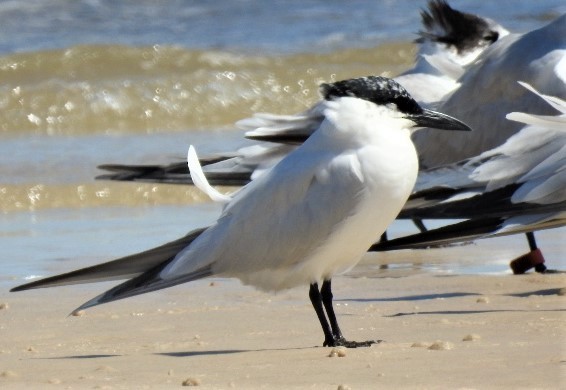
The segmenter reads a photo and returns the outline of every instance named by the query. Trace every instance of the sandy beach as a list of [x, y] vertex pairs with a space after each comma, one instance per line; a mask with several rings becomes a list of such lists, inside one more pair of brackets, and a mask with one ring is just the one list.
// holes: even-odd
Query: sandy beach
[[[308, 299], [306, 289], [295, 289], [275, 295], [259, 292], [232, 279], [208, 279], [90, 309], [78, 316], [67, 316], [73, 309], [110, 285], [73, 286], [14, 294], [1, 291], [0, 387], [8, 389], [33, 388], [95, 389], [164, 388], [193, 385], [205, 389], [273, 389], [362, 389], [379, 388], [452, 389], [519, 388], [558, 389], [566, 386], [566, 274], [486, 275], [464, 275], [408, 269], [381, 269], [378, 262], [406, 256], [403, 251], [385, 255], [370, 255], [349, 274], [335, 278], [333, 283], [336, 309], [345, 336], [354, 340], [380, 339], [385, 341], [369, 348], [342, 350], [321, 347], [323, 336]], [[470, 247], [460, 247], [455, 252], [470, 252]]]

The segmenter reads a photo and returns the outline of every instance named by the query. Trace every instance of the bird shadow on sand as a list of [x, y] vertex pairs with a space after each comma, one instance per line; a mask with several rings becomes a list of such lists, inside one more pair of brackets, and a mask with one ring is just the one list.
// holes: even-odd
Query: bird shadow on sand
[[554, 288], [550, 289], [547, 289], [521, 293], [505, 294], [509, 296], [523, 298], [533, 296], [545, 296], [556, 295], [560, 295], [562, 289], [558, 288]]
[[[423, 294], [397, 297], [375, 298], [353, 298], [335, 299], [336, 302], [391, 302], [414, 301], [457, 298], [471, 296], [481, 296], [485, 294], [466, 292], [447, 292], [449, 293], [427, 294]], [[556, 288], [548, 289], [516, 293], [501, 294], [499, 295], [523, 298], [533, 296], [544, 296], [559, 295], [562, 289]], [[497, 295], [496, 293], [491, 295]]]
[[482, 295], [477, 293], [455, 292], [451, 293], [425, 294], [398, 297], [380, 298], [357, 298], [335, 299], [336, 302], [340, 301], [341, 302], [387, 302], [410, 301], [430, 300], [437, 299], [445, 299], [462, 297], [471, 296], [477, 296]]
[[249, 352], [248, 350], [239, 350], [233, 349], [235, 350], [219, 350], [197, 351], [188, 351], [170, 352], [166, 352], [154, 353], [154, 355], [173, 357], [187, 357], [204, 356], [225, 355], [242, 353]]
[[[263, 349], [237, 349], [215, 350], [186, 351], [164, 352], [160, 352], [152, 353], [152, 355], [182, 358], [204, 356], [226, 355], [250, 352], [273, 351], [287, 351], [317, 348], [317, 346], [312, 347], [300, 347]], [[77, 359], [85, 360], [92, 359], [106, 359], [126, 356], [127, 355], [113, 354], [91, 354], [89, 355], [74, 355], [51, 357], [35, 357], [30, 359], [50, 360]]]
[[317, 348], [324, 348], [317, 346], [310, 347], [301, 347], [279, 348], [248, 349], [242, 350], [235, 349], [225, 350], [196, 351], [165, 352], [155, 353], [157, 355], [172, 357], [180, 357], [178, 358], [187, 357], [204, 356], [223, 355], [253, 352], [276, 351], [284, 351], [303, 350]]
[[566, 312], [566, 309], [543, 309], [527, 310], [505, 309], [493, 310], [456, 310], [434, 311], [404, 312], [398, 313], [390, 315], [386, 315], [383, 317], [396, 317], [418, 315], [464, 315], [468, 314], [472, 315], [476, 314], [495, 313], [501, 313], [505, 312], [510, 313], [516, 312], [514, 313], [539, 312]]
[[101, 359], [119, 357], [120, 357], [125, 355], [115, 354], [91, 354], [87, 355], [71, 355], [67, 356], [49, 357], [43, 357], [31, 358], [34, 359], [57, 360], [60, 359]]

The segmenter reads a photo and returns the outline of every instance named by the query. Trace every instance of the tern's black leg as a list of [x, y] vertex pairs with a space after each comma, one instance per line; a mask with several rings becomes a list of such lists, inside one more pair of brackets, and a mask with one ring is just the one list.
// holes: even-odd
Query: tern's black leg
[[538, 249], [537, 242], [536, 244], [536, 239], [533, 232], [527, 232], [526, 235], [528, 242], [530, 250], [533, 251], [537, 249]]
[[322, 346], [328, 346], [333, 343], [333, 336], [332, 331], [328, 322], [325, 315], [322, 301], [322, 297], [318, 287], [318, 283], [314, 283], [310, 285], [309, 293], [309, 297], [314, 308], [318, 318], [323, 330], [325, 336], [325, 340]]
[[[527, 232], [526, 235], [528, 242], [530, 250], [533, 251], [537, 250], [538, 248], [535, 237], [534, 232]], [[547, 267], [543, 263], [539, 263], [534, 266], [535, 271], [540, 273], [544, 273], [547, 271]]]
[[[322, 346], [344, 346], [348, 348], [366, 347], [379, 342], [374, 340], [362, 342], [348, 341], [343, 337], [338, 325], [335, 313], [333, 309], [332, 301], [333, 297], [331, 289], [331, 280], [327, 280], [323, 282], [321, 290], [319, 291], [317, 283], [311, 284], [309, 294], [309, 296], [317, 314], [325, 335], [325, 340]], [[325, 315], [323, 308], [327, 310]], [[326, 315], [329, 317], [327, 321]]]
[[328, 317], [334, 338], [335, 340], [344, 339], [338, 324], [335, 313], [333, 309], [333, 295], [331, 289], [331, 280], [325, 280], [322, 285], [321, 289], [321, 293], [322, 301]]
[[530, 251], [528, 253], [518, 257], [510, 262], [510, 266], [514, 274], [523, 274], [530, 269], [534, 267], [536, 272], [543, 273], [553, 273], [557, 271], [548, 270], [544, 264], [544, 258], [541, 251], [537, 246], [536, 240], [533, 232], [527, 232], [526, 235]]
[[[412, 219], [412, 220], [414, 224], [419, 230], [421, 233], [426, 232], [428, 231], [427, 227], [424, 224], [422, 220], [423, 219]], [[385, 232], [381, 235], [380, 240], [379, 242], [383, 243], [388, 241], [388, 238], [387, 231], [383, 231]]]
[[424, 224], [422, 220], [423, 219], [414, 219], [412, 220], [415, 225], [419, 230], [421, 233], [425, 232], [429, 231], [428, 230]]

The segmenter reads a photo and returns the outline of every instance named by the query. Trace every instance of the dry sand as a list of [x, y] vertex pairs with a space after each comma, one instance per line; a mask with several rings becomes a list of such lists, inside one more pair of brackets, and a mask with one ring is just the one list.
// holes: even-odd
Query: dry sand
[[384, 339], [383, 343], [371, 347], [343, 351], [320, 347], [323, 337], [305, 289], [296, 289], [274, 295], [262, 293], [229, 279], [210, 279], [94, 308], [78, 316], [66, 316], [77, 306], [111, 285], [76, 286], [11, 294], [3, 290], [0, 296], [0, 362], [0, 388], [13, 389], [25, 388], [106, 389], [178, 388], [182, 386], [197, 386], [204, 389], [362, 389], [385, 388], [447, 389], [524, 388], [557, 389], [566, 387], [566, 275], [452, 275], [435, 272], [408, 272], [380, 271], [372, 274], [361, 266], [348, 276], [335, 277], [333, 285], [337, 313], [345, 336], [353, 340]]

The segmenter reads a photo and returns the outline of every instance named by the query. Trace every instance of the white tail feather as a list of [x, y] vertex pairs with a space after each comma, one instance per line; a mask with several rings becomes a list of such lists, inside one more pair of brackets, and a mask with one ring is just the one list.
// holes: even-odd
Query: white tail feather
[[199, 161], [195, 149], [191, 144], [188, 151], [187, 158], [188, 166], [193, 183], [198, 188], [215, 202], [223, 203], [227, 203], [231, 200], [230, 196], [223, 194], [219, 192], [210, 185], [205, 176]]

